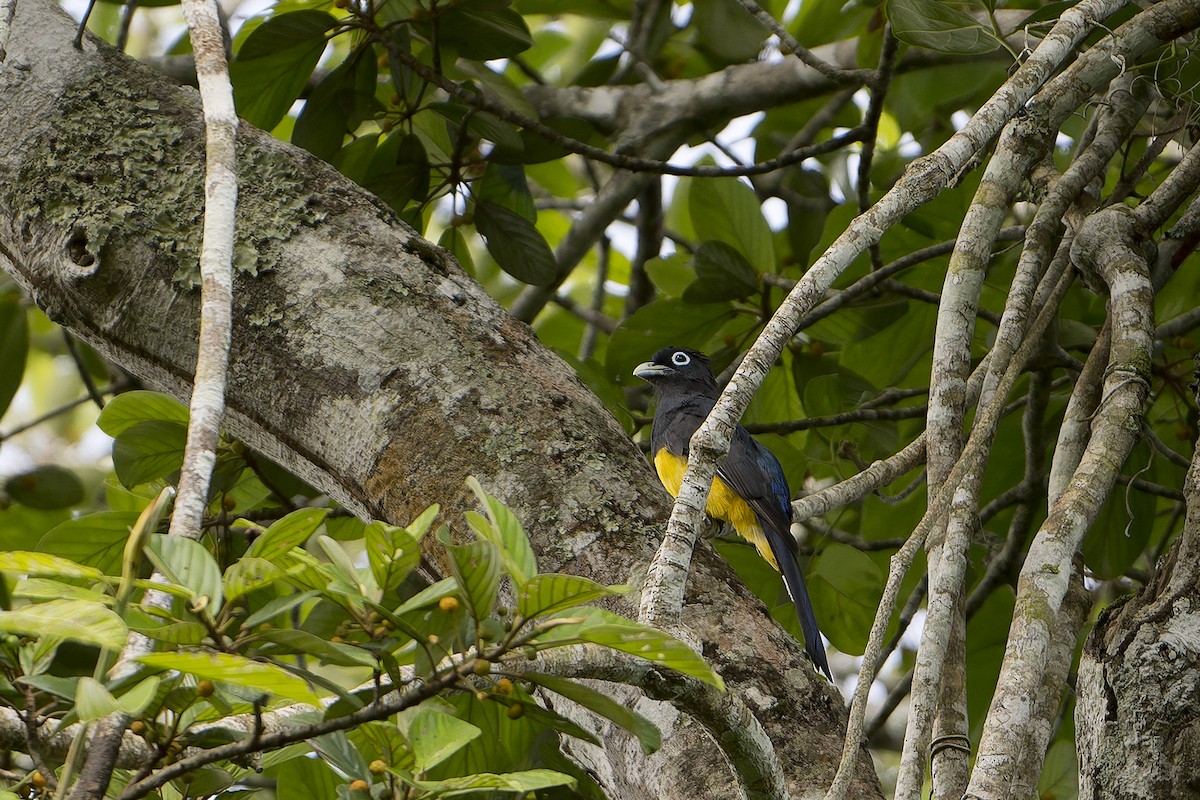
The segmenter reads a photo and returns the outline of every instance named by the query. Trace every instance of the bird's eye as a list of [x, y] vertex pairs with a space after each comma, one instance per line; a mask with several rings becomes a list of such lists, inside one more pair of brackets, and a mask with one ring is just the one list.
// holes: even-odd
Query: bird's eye
[[671, 359], [672, 363], [677, 366], [685, 366], [691, 363], [691, 357], [686, 352], [676, 352], [672, 354]]

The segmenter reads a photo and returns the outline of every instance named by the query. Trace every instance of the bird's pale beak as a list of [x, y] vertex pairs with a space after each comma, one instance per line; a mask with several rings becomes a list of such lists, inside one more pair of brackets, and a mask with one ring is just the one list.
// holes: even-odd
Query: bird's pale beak
[[634, 369], [632, 374], [637, 377], [647, 380], [664, 375], [672, 371], [669, 367], [657, 364], [653, 362], [643, 362]]

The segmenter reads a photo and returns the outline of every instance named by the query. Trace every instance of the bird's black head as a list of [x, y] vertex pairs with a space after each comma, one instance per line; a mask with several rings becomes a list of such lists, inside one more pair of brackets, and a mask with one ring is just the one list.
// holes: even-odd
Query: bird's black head
[[638, 365], [633, 372], [635, 376], [647, 381], [659, 392], [672, 387], [686, 388], [711, 394], [718, 389], [706, 355], [698, 351], [680, 347], [667, 347], [657, 351], [652, 360]]

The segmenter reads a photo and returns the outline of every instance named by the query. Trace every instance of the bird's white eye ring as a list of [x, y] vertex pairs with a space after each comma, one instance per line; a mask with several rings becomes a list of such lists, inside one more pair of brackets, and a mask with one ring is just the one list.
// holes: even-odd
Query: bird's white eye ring
[[685, 366], [691, 363], [691, 357], [686, 352], [675, 352], [671, 358], [672, 363], [677, 366]]

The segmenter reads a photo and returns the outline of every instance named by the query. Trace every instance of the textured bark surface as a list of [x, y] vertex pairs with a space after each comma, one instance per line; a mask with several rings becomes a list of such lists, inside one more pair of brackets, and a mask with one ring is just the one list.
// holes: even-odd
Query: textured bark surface
[[[441, 502], [451, 523], [471, 504], [462, 482], [470, 474], [512, 507], [529, 529], [543, 569], [567, 571], [609, 583], [639, 583], [666, 520], [667, 499], [642, 456], [596, 398], [521, 324], [514, 321], [446, 255], [404, 226], [387, 208], [325, 164], [244, 124], [239, 132], [239, 198], [233, 345], [228, 400], [229, 431], [357, 511], [402, 524], [432, 502]], [[203, 136], [198, 97], [101, 45], [71, 49], [72, 25], [49, 1], [21, 0], [7, 59], [0, 68], [0, 263], [50, 316], [152, 387], [186, 399], [195, 355], [198, 295], [185, 285], [198, 254]], [[838, 763], [845, 714], [840, 696], [817, 677], [797, 643], [778, 629], [726, 565], [703, 544], [693, 567], [685, 624], [729, 686], [750, 704], [775, 743], [795, 797], [821, 791]], [[664, 704], [639, 701], [665, 729], [665, 748], [647, 759], [624, 735], [606, 730], [604, 752], [581, 754], [614, 797], [734, 797], [728, 770], [702, 728]], [[880, 789], [864, 750], [853, 797], [879, 797]], [[618, 610], [634, 614], [633, 598]]]
[[1184, 488], [1188, 510], [1183, 533], [1159, 567], [1154, 580], [1139, 594], [1102, 614], [1087, 641], [1080, 660], [1076, 720], [1080, 775], [1080, 798], [1092, 800], [1193, 800], [1200, 797], [1200, 462], [1193, 460]]

